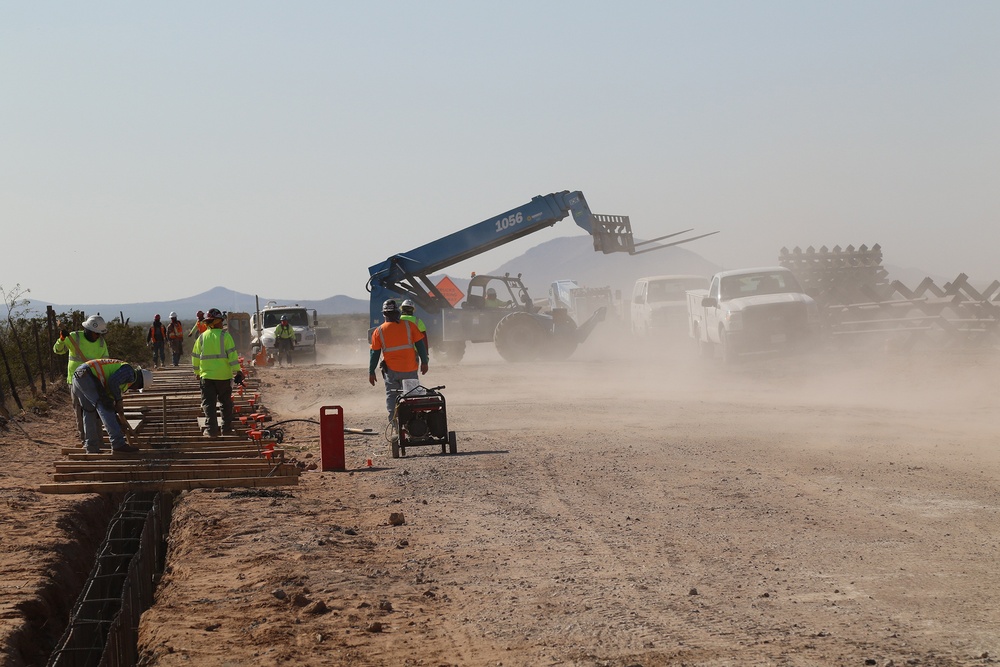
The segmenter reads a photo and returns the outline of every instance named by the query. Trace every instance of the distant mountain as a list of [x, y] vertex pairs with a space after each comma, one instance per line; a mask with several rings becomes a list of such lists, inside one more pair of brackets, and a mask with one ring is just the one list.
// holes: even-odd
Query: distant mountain
[[[182, 322], [194, 322], [198, 310], [206, 311], [213, 307], [229, 312], [255, 312], [257, 299], [254, 295], [240, 293], [220, 286], [197, 295], [168, 301], [125, 304], [73, 304], [67, 305], [51, 304], [56, 313], [80, 310], [89, 315], [98, 313], [107, 319], [117, 318], [121, 315], [133, 322], [150, 322], [157, 313], [164, 321], [170, 312], [175, 311]], [[367, 313], [368, 301], [341, 295], [319, 300], [276, 299], [260, 297], [259, 302], [262, 308], [271, 299], [280, 304], [296, 304], [316, 311], [322, 315], [331, 315], [351, 313]], [[44, 305], [32, 299], [32, 310], [44, 312]]]

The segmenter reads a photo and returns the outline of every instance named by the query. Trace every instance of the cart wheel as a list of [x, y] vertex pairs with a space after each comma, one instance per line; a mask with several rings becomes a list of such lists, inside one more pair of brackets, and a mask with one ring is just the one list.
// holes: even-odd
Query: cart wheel
[[400, 449], [399, 445], [398, 440], [392, 440], [390, 444], [391, 448], [391, 452], [392, 458], [397, 459], [400, 455]]
[[448, 439], [449, 453], [455, 455], [453, 454], [457, 454], [457, 444], [456, 433], [453, 431], [449, 431], [448, 435]]

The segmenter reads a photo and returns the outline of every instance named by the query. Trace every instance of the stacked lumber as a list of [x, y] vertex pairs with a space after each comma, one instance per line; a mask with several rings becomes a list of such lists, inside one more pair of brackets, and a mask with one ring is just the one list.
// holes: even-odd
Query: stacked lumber
[[285, 461], [284, 453], [261, 427], [271, 417], [260, 403], [259, 380], [245, 367], [245, 384], [234, 392], [235, 413], [234, 434], [208, 439], [205, 434], [206, 427], [197, 380], [189, 368], [172, 368], [155, 371], [153, 386], [139, 394], [127, 393], [124, 398], [126, 416], [135, 434], [129, 441], [140, 450], [133, 453], [112, 453], [105, 433], [105, 450], [98, 454], [88, 454], [80, 447], [64, 447], [61, 451], [64, 459], [56, 462], [52, 483], [40, 485], [39, 491], [52, 494], [113, 493], [148, 491], [174, 492], [199, 488], [284, 486], [298, 484], [299, 467]]

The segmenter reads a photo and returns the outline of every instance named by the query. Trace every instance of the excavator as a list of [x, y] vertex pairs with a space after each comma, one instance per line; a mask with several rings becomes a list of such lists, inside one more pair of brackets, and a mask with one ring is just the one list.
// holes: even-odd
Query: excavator
[[[621, 252], [635, 255], [694, 241], [717, 232], [712, 232], [665, 243], [660, 242], [694, 231], [690, 229], [639, 242], [634, 241], [629, 216], [592, 213], [582, 191], [564, 191], [533, 197], [528, 203], [406, 252], [394, 255], [369, 268], [370, 316], [369, 335], [382, 321], [382, 303], [388, 299], [411, 299], [416, 305], [418, 314], [425, 323], [432, 353], [451, 361], [461, 361], [468, 342], [493, 342], [504, 360], [515, 362], [567, 358], [605, 315], [602, 309], [578, 327], [562, 308], [546, 313], [536, 306], [518, 276], [477, 276], [470, 282], [469, 295], [459, 308], [455, 308], [428, 276], [455, 264], [553, 225], [571, 215], [576, 224], [593, 237], [594, 251], [606, 254]], [[487, 284], [505, 288], [509, 297], [500, 308], [488, 308], [484, 302]]]

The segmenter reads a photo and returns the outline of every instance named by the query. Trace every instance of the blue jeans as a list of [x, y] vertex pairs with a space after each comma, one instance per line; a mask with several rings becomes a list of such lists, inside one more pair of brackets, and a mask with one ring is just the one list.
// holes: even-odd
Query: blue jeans
[[386, 404], [389, 420], [392, 421], [394, 417], [395, 407], [397, 401], [402, 394], [402, 380], [407, 379], [418, 379], [418, 371], [402, 372], [398, 372], [385, 367], [382, 372], [386, 393]]
[[157, 342], [154, 341], [152, 345], [153, 357], [154, 365], [165, 365], [165, 342], [161, 341]]
[[89, 453], [100, 452], [103, 439], [101, 423], [108, 434], [113, 450], [127, 445], [115, 408], [109, 408], [100, 400], [104, 392], [99, 381], [85, 365], [75, 372], [72, 388], [73, 405], [82, 409], [85, 448]]

